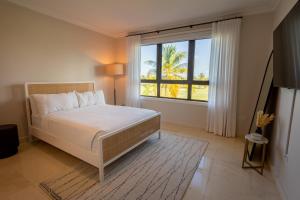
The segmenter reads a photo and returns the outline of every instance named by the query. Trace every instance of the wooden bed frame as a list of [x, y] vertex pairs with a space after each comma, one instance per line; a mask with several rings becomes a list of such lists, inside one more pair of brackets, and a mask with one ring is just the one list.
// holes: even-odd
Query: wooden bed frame
[[139, 121], [126, 127], [104, 135], [97, 138], [97, 146], [98, 152], [96, 153], [78, 146], [67, 141], [63, 141], [60, 139], [55, 137], [41, 129], [33, 126], [32, 124], [31, 111], [29, 96], [33, 94], [48, 94], [61, 93], [74, 91], [82, 92], [95, 90], [95, 82], [91, 81], [86, 82], [44, 82], [29, 82], [25, 83], [26, 110], [30, 141], [32, 140], [32, 136], [42, 140], [86, 162], [94, 166], [99, 168], [99, 177], [100, 181], [104, 181], [104, 167], [147, 140], [152, 134], [157, 132], [160, 139], [160, 113], [150, 119]]

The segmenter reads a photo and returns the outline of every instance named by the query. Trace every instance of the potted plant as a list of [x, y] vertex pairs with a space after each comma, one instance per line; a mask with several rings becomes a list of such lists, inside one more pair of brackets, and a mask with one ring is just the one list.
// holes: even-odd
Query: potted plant
[[257, 134], [252, 135], [255, 137], [256, 136], [257, 138], [255, 139], [260, 139], [262, 136], [263, 128], [269, 124], [273, 121], [275, 117], [274, 114], [267, 114], [262, 111], [258, 111], [257, 113], [256, 126], [257, 127], [256, 132]]

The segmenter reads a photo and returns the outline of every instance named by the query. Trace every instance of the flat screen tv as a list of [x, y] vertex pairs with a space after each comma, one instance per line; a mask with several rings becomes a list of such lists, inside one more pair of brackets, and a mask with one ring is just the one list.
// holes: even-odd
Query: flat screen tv
[[273, 33], [273, 37], [274, 67], [274, 85], [278, 87], [291, 88], [296, 89], [300, 89], [300, 3], [299, 0], [293, 8], [283, 20]]

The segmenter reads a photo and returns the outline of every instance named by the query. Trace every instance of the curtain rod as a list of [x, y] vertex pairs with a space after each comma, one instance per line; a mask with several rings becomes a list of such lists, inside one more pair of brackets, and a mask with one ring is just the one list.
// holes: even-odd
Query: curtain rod
[[200, 23], [187, 25], [181, 26], [170, 28], [157, 30], [153, 31], [138, 33], [134, 34], [130, 34], [125, 37], [127, 37], [141, 35], [149, 34], [153, 33], [157, 33], [159, 34], [160, 32], [179, 29], [185, 28], [189, 28], [187, 27], [193, 28], [195, 26], [205, 25], [214, 23], [219, 22], [226, 21], [234, 19], [241, 19], [244, 17], [240, 16], [239, 16], [237, 17], [228, 18], [224, 19], [211, 21]]

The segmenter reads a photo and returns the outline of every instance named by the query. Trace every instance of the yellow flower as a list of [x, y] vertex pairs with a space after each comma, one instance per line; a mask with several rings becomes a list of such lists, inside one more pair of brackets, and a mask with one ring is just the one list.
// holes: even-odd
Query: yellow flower
[[264, 127], [273, 121], [275, 117], [274, 114], [268, 115], [270, 114], [264, 114], [263, 111], [258, 111], [257, 113], [256, 126], [262, 128]]

